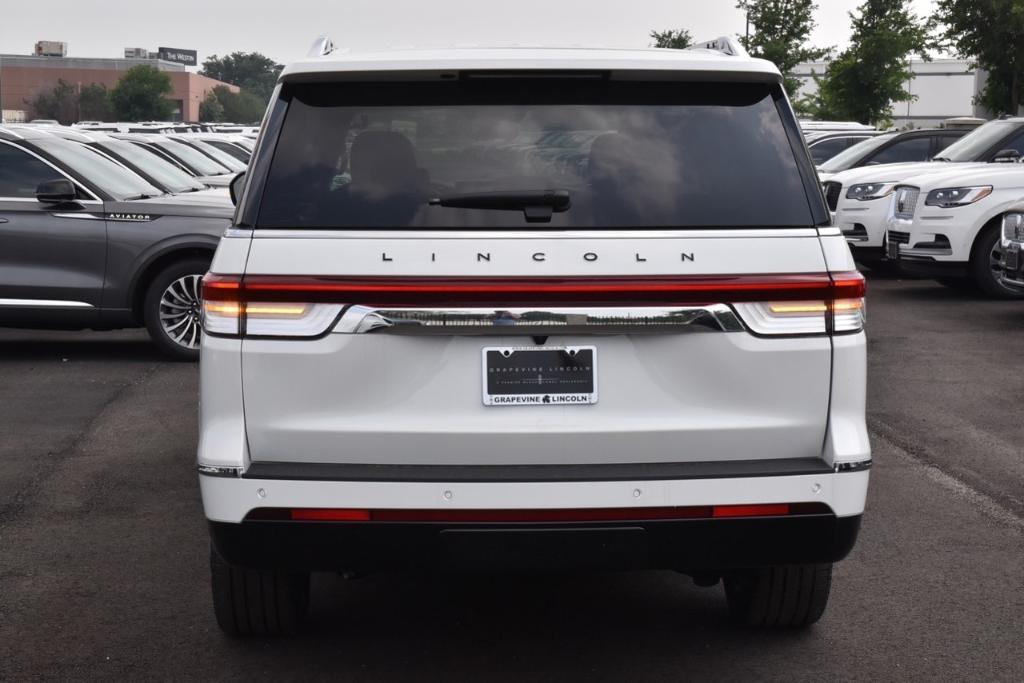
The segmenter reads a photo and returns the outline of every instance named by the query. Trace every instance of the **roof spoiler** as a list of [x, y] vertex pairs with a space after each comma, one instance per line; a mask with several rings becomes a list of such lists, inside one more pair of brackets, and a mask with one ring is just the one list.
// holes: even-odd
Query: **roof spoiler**
[[307, 53], [307, 58], [312, 59], [327, 56], [336, 50], [335, 46], [329, 35], [323, 34], [316, 38]]
[[729, 36], [722, 36], [712, 40], [696, 42], [686, 49], [691, 50], [695, 50], [700, 49], [714, 51], [730, 56], [745, 57], [749, 56], [746, 50], [738, 40]]

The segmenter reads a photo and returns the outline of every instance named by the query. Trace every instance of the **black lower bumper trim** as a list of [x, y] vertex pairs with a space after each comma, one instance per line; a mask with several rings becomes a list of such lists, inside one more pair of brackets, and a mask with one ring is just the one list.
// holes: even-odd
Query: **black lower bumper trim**
[[966, 277], [969, 273], [969, 263], [963, 262], [937, 261], [931, 258], [927, 257], [901, 256], [898, 262], [900, 269], [908, 274], [926, 277]]
[[480, 466], [438, 465], [388, 465], [320, 463], [253, 462], [242, 477], [250, 479], [320, 481], [477, 482], [610, 481], [723, 478], [828, 474], [834, 470], [820, 458], [772, 459], [677, 463], [601, 464], [567, 465], [484, 465]]
[[247, 568], [332, 571], [343, 570], [366, 571], [406, 568], [482, 570], [619, 569], [674, 569], [690, 572], [710, 572], [772, 565], [835, 562], [846, 556], [856, 542], [861, 516], [838, 518], [830, 514], [787, 517], [624, 522], [604, 524], [408, 524], [311, 522], [276, 522], [210, 523], [210, 533], [217, 551], [231, 564]]

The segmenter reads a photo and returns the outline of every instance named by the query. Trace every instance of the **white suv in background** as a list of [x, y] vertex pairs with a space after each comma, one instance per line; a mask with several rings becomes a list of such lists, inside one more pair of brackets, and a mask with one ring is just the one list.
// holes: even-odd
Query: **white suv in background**
[[[239, 208], [204, 283], [199, 479], [211, 534], [214, 606], [219, 625], [231, 634], [269, 634], [294, 630], [308, 604], [310, 571], [369, 571], [406, 566], [511, 569], [583, 567], [676, 569], [709, 586], [723, 580], [731, 613], [742, 624], [801, 627], [819, 619], [828, 599], [832, 565], [852, 549], [864, 507], [871, 459], [865, 420], [864, 282], [828, 212], [776, 67], [750, 58], [729, 38], [688, 50], [476, 49], [333, 54], [328, 42], [283, 72], [246, 180], [233, 185]], [[744, 150], [740, 166], [728, 150]]]
[[874, 268], [894, 266], [887, 261], [884, 238], [893, 189], [911, 177], [920, 177], [925, 174], [957, 172], [998, 162], [1002, 165], [1019, 161], [1024, 153], [1024, 118], [1008, 118], [989, 122], [969, 133], [943, 150], [930, 162], [871, 165], [832, 174], [820, 173], [827, 202], [834, 213], [835, 223], [847, 238], [857, 262]]
[[988, 295], [1000, 298], [1021, 298], [1020, 290], [1007, 287], [1002, 281], [1002, 256], [1001, 241], [1003, 214], [1024, 197], [1024, 165], [1012, 164], [953, 170], [948, 173], [912, 177], [894, 188], [886, 231], [887, 255], [901, 270], [912, 274], [933, 277], [946, 284], [956, 285], [965, 280], [971, 281]]

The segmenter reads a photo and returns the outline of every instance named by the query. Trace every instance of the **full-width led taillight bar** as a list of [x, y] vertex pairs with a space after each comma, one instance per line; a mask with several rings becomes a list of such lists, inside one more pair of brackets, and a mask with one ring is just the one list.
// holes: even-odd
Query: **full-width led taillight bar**
[[449, 308], [468, 307], [568, 307], [681, 306], [715, 303], [732, 303], [754, 333], [773, 335], [855, 331], [861, 327], [864, 280], [858, 272], [844, 273], [777, 274], [730, 276], [690, 276], [531, 278], [311, 277], [206, 275], [203, 284], [205, 330], [211, 334], [308, 337], [325, 333], [344, 306]]
[[822, 514], [830, 514], [829, 506], [819, 503], [773, 503], [768, 504], [582, 509], [528, 509], [506, 510], [495, 509], [475, 510], [316, 508], [259, 508], [251, 511], [246, 517], [246, 521], [314, 521], [337, 522], [430, 523], [553, 523], [586, 522], [661, 521], [696, 519], [768, 517]]

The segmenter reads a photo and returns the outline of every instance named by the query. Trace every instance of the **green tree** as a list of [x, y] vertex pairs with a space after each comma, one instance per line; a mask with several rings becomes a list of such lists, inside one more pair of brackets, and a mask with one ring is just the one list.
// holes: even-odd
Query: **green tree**
[[893, 103], [917, 99], [905, 88], [912, 75], [908, 59], [913, 55], [929, 60], [928, 50], [937, 45], [932, 36], [935, 29], [935, 20], [920, 18], [910, 10], [908, 0], [866, 0], [854, 13], [850, 13], [853, 30], [849, 47], [830, 63], [824, 77], [816, 77], [819, 92], [799, 104], [816, 118], [850, 120], [882, 126], [890, 121]]
[[235, 93], [225, 86], [217, 86], [212, 90], [222, 108], [222, 120], [240, 124], [249, 123], [258, 123], [262, 118], [267, 105], [266, 100], [252, 93], [245, 90]]
[[173, 109], [171, 102], [164, 97], [173, 92], [170, 78], [167, 74], [147, 65], [139, 65], [127, 70], [109, 94], [114, 113], [120, 121], [166, 120], [171, 116]]
[[200, 122], [220, 122], [225, 120], [224, 112], [224, 108], [215, 92], [210, 91], [200, 104], [199, 113]]
[[678, 49], [684, 49], [692, 45], [693, 41], [690, 32], [684, 29], [670, 29], [665, 31], [651, 31], [650, 38], [654, 40], [652, 47]]
[[38, 94], [31, 103], [33, 118], [48, 119], [54, 119], [65, 125], [76, 122], [78, 118], [78, 98], [74, 87], [59, 78], [57, 85], [50, 90]]
[[989, 72], [989, 79], [975, 101], [994, 114], [1017, 114], [1020, 107], [1024, 85], [1024, 4], [1019, 0], [939, 0], [935, 18], [944, 25], [943, 36], [946, 42], [960, 57], [974, 59], [976, 64]]
[[736, 7], [745, 12], [750, 26], [753, 30], [752, 34], [739, 40], [752, 56], [765, 59], [776, 64], [784, 78], [784, 85], [790, 96], [795, 96], [802, 82], [791, 75], [798, 64], [823, 59], [832, 51], [826, 48], [814, 48], [807, 45], [809, 37], [816, 25], [813, 14], [817, 7], [814, 0], [741, 0]]
[[109, 92], [103, 84], [94, 83], [82, 88], [79, 94], [79, 120], [110, 121], [114, 119]]
[[269, 100], [283, 66], [258, 52], [235, 52], [223, 57], [213, 55], [203, 62], [201, 74], [231, 84], [236, 85], [262, 99], [264, 104]]

